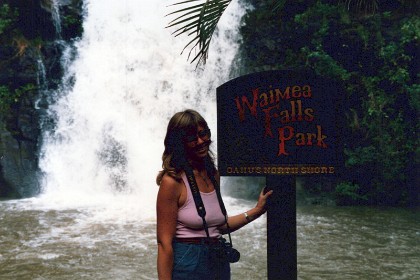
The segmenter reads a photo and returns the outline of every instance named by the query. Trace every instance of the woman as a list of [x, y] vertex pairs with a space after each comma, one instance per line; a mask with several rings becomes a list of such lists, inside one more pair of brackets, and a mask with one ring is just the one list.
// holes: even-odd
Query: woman
[[[157, 263], [159, 280], [176, 279], [210, 279], [230, 279], [230, 268], [228, 262], [216, 264], [210, 256], [210, 247], [220, 243], [221, 234], [235, 231], [265, 213], [266, 200], [273, 192], [261, 193], [256, 206], [242, 214], [227, 217], [227, 222], [221, 210], [215, 189], [220, 179], [216, 170], [213, 157], [209, 148], [211, 143], [211, 134], [206, 121], [200, 114], [193, 110], [187, 110], [175, 114], [169, 122], [164, 142], [165, 148], [163, 155], [163, 170], [157, 175], [157, 183], [160, 187], [157, 198], [157, 230], [158, 254]], [[185, 170], [191, 167], [206, 210], [205, 218], [208, 228], [208, 236], [203, 227], [203, 221], [197, 211]], [[211, 178], [215, 178], [215, 184], [213, 184]]]

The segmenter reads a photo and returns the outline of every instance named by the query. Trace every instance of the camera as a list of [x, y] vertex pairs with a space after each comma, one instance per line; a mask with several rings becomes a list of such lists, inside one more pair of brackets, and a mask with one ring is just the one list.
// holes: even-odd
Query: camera
[[233, 248], [231, 243], [227, 242], [224, 238], [221, 238], [219, 243], [215, 246], [211, 246], [210, 249], [210, 255], [213, 260], [217, 262], [226, 262], [233, 263], [238, 262], [240, 258], [240, 254], [239, 251]]
[[224, 248], [225, 254], [226, 254], [226, 258], [229, 263], [234, 263], [238, 262], [240, 258], [240, 254], [239, 251], [232, 247], [232, 244], [228, 242], [224, 239], [222, 237], [221, 243]]

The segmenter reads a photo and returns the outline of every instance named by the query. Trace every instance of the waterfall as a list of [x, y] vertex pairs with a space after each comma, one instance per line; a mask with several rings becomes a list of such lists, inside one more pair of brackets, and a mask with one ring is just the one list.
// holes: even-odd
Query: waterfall
[[35, 109], [40, 110], [41, 108], [40, 104], [42, 101], [41, 99], [48, 94], [48, 83], [47, 78], [45, 65], [43, 60], [40, 54], [38, 54], [37, 63], [37, 77], [36, 82], [37, 80], [37, 86], [39, 89], [39, 93], [40, 97], [36, 100], [34, 105]]
[[54, 128], [44, 131], [40, 162], [40, 167], [43, 174], [41, 199], [50, 204], [66, 207], [116, 204], [119, 200], [122, 205], [133, 203], [142, 207], [139, 211], [144, 212], [146, 216], [154, 214], [155, 196], [158, 188], [154, 180], [161, 167], [161, 157], [163, 150], [163, 141], [169, 119], [175, 112], [189, 108], [196, 109], [207, 119], [216, 139], [216, 87], [229, 80], [230, 69], [237, 50], [237, 31], [243, 10], [238, 3], [232, 2], [221, 19], [218, 32], [214, 36], [210, 47], [209, 58], [205, 68], [195, 69], [195, 65], [188, 62], [186, 56], [180, 54], [188, 38], [174, 38], [165, 27], [169, 20], [165, 16], [168, 12], [168, 1], [150, 1], [126, 0], [122, 1], [102, 0], [90, 0], [85, 3], [84, 35], [76, 44], [76, 55], [66, 67], [65, 76], [58, 92], [52, 94], [57, 98], [49, 108], [49, 115], [55, 122]]
[[52, 0], [51, 3], [51, 11], [52, 19], [55, 29], [57, 38], [61, 38], [61, 24], [60, 9], [60, 5], [59, 0]]
[[44, 89], [45, 91], [47, 87], [46, 83], [47, 83], [46, 75], [46, 71], [44, 63], [41, 56], [39, 55], [38, 54], [37, 63], [37, 84], [39, 88], [43, 91]]

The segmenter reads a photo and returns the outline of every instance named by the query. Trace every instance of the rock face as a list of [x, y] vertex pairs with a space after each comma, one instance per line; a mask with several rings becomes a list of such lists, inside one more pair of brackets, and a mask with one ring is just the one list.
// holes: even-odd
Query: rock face
[[19, 197], [25, 197], [33, 195], [39, 191], [39, 187], [36, 175], [38, 171], [37, 148], [38, 139], [40, 134], [38, 126], [37, 113], [32, 107], [36, 94], [30, 94], [22, 103], [18, 112], [14, 115], [9, 117], [0, 127], [0, 152], [1, 156], [0, 163], [0, 169], [1, 173], [0, 182], [0, 195], [4, 196]]
[[0, 86], [9, 90], [8, 96], [14, 96], [6, 107], [3, 99], [0, 104], [4, 107], [0, 110], [0, 197], [17, 198], [33, 196], [40, 192], [38, 160], [38, 153], [41, 136], [41, 119], [49, 105], [44, 101], [45, 95], [57, 88], [62, 76], [62, 71], [60, 60], [65, 43], [72, 40], [81, 35], [82, 31], [82, 0], [61, 0], [59, 7], [60, 16], [66, 20], [61, 20], [58, 30], [52, 13], [57, 11], [52, 5], [52, 0], [15, 0], [5, 2], [12, 10], [17, 11], [17, 18], [8, 30], [0, 34]]

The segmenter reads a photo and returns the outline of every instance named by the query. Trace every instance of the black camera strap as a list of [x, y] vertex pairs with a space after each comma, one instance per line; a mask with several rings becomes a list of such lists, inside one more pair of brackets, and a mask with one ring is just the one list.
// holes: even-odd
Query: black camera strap
[[[187, 179], [189, 183], [194, 200], [198, 214], [202, 218], [203, 222], [203, 226], [207, 236], [209, 238], [209, 234], [208, 227], [207, 223], [205, 219], [206, 212], [195, 178], [192, 167], [187, 165], [184, 169]], [[209, 175], [209, 172], [206, 173], [212, 182], [215, 189], [219, 204], [223, 215], [224, 215], [227, 228], [228, 228], [229, 242], [232, 244], [231, 236], [229, 230], [229, 225], [227, 219], [227, 212], [220, 191], [220, 187], [218, 183], [213, 175]]]
[[190, 166], [186, 166], [184, 169], [187, 179], [189, 183], [190, 187], [194, 200], [198, 214], [202, 219], [203, 221], [203, 226], [205, 230], [207, 237], [209, 237], [209, 233], [207, 224], [205, 219], [206, 211], [197, 185], [193, 171], [193, 170]]

